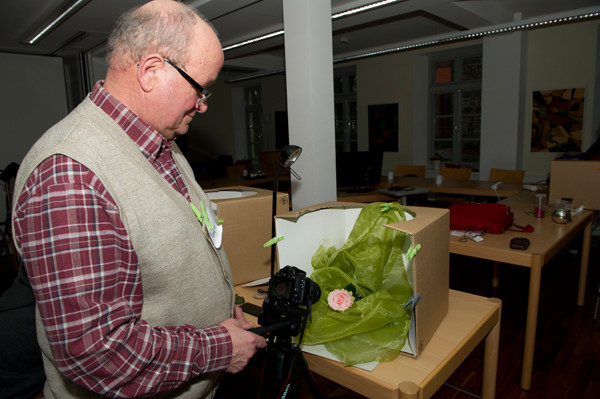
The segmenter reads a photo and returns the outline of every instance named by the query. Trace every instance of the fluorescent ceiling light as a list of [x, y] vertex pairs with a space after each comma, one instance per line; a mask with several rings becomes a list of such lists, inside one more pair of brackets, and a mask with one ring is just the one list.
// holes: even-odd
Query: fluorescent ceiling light
[[383, 0], [385, 1], [381, 1], [369, 4], [359, 7], [345, 11], [337, 13], [332, 15], [333, 20], [347, 16], [359, 13], [373, 9], [391, 4], [401, 0]]
[[412, 43], [393, 48], [370, 52], [354, 56], [350, 56], [334, 60], [334, 63], [392, 53], [424, 47], [435, 45], [439, 45], [457, 41], [481, 38], [485, 36], [517, 31], [533, 29], [558, 24], [576, 22], [592, 18], [596, 18], [600, 17], [600, 12], [596, 10], [572, 16], [552, 17], [546, 16], [547, 19], [543, 19], [524, 21], [520, 21], [508, 24], [498, 25], [492, 29], [482, 30], [470, 30], [457, 35], [440, 37], [420, 42]]
[[[393, 53], [415, 49], [429, 46], [445, 44], [456, 41], [474, 39], [480, 38], [491, 35], [538, 28], [556, 24], [578, 22], [589, 19], [596, 18], [600, 18], [600, 11], [591, 9], [587, 10], [575, 10], [581, 12], [575, 15], [567, 16], [545, 16], [544, 19], [533, 19], [515, 22], [509, 24], [499, 25], [491, 29], [470, 30], [456, 35], [448, 35], [419, 42], [410, 43], [396, 47], [335, 59], [333, 60], [333, 64], [347, 61]], [[227, 83], [233, 83], [282, 73], [286, 73], [284, 69], [273, 71], [267, 71], [252, 75], [244, 76], [227, 81]]]
[[278, 36], [282, 35], [284, 32], [284, 30], [281, 30], [274, 32], [261, 36], [251, 39], [234, 44], [223, 48], [223, 51], [225, 51], [250, 44], [267, 39]]
[[26, 40], [28, 44], [33, 45], [37, 43], [38, 41], [52, 30], [59, 24], [69, 16], [77, 9], [90, 0], [77, 0], [69, 6], [53, 20], [47, 25], [40, 30], [33, 34], [30, 39]]
[[[391, 4], [400, 1], [406, 1], [404, 0], [383, 0], [341, 12], [332, 15], [332, 20], [370, 10]], [[223, 52], [229, 50], [247, 45], [284, 34], [284, 30], [281, 30], [274, 32], [247, 40], [230, 45], [223, 48]]]

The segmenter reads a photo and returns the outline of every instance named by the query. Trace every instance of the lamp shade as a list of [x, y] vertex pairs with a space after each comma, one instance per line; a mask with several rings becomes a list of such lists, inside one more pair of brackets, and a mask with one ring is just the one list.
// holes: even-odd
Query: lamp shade
[[288, 145], [282, 149], [281, 154], [280, 152], [282, 166], [286, 168], [292, 165], [299, 157], [302, 151], [301, 147], [294, 145]]

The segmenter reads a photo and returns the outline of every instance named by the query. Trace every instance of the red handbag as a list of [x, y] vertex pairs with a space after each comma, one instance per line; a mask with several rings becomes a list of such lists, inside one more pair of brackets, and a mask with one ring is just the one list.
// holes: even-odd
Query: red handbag
[[455, 230], [481, 231], [487, 233], [499, 234], [511, 228], [514, 222], [514, 216], [509, 206], [495, 203], [453, 203], [448, 208], [450, 212], [450, 229]]

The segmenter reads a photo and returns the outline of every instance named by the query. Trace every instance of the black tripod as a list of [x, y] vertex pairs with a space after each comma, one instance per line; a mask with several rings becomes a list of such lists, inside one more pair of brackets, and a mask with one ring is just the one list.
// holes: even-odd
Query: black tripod
[[302, 386], [301, 380], [304, 379], [314, 399], [324, 399], [313, 379], [299, 345], [293, 343], [290, 332], [294, 324], [284, 320], [266, 327], [259, 327], [251, 330], [260, 335], [264, 335], [269, 331], [269, 341], [265, 350], [266, 354], [266, 363], [261, 379], [258, 397], [262, 399], [283, 399], [296, 397]]

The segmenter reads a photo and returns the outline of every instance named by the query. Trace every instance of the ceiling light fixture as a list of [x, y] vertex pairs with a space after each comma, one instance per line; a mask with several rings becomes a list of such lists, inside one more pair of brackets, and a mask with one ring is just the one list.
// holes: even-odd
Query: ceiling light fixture
[[223, 48], [223, 51], [225, 51], [240, 47], [260, 41], [274, 37], [284, 34], [284, 30], [280, 30], [275, 32], [274, 32], [261, 36], [241, 42], [228, 46]]
[[387, 54], [435, 45], [439, 45], [464, 40], [475, 39], [491, 35], [523, 30], [533, 29], [563, 23], [580, 22], [585, 19], [596, 18], [600, 17], [600, 11], [595, 10], [581, 14], [570, 16], [557, 17], [541, 20], [528, 20], [531, 22], [520, 21], [509, 24], [499, 25], [493, 29], [483, 30], [472, 30], [453, 36], [442, 37], [421, 42], [413, 43], [393, 48], [370, 52], [353, 56], [350, 56], [334, 60], [334, 63]]
[[[331, 16], [332, 20], [363, 12], [388, 5], [400, 1], [406, 1], [404, 0], [383, 0], [358, 7], [334, 14]], [[284, 34], [284, 30], [280, 30], [274, 32], [250, 39], [227, 46], [223, 48], [223, 51], [227, 51], [236, 48], [255, 43], [260, 41], [279, 36]]]
[[359, 7], [345, 11], [337, 13], [332, 15], [332, 20], [333, 20], [355, 14], [370, 10], [391, 4], [401, 0], [383, 0], [385, 1], [381, 1], [369, 4]]
[[[581, 22], [584, 20], [600, 17], [600, 11], [596, 10], [575, 10], [579, 12], [575, 15], [555, 17], [549, 16], [545, 16], [545, 20], [536, 20], [520, 21], [509, 24], [501, 25], [497, 26], [493, 29], [483, 30], [475, 30], [467, 31], [455, 36], [446, 36], [420, 42], [412, 43], [388, 49], [380, 50], [357, 55], [334, 59], [332, 63], [336, 63], [376, 56], [411, 50], [429, 46], [445, 44], [462, 40], [476, 39], [486, 36], [516, 31], [532, 29], [563, 23]], [[274, 71], [268, 71], [257, 74], [242, 77], [229, 80], [227, 83], [232, 83], [284, 73], [286, 69], [281, 69]]]
[[77, 0], [68, 6], [55, 18], [49, 23], [42, 28], [31, 35], [30, 39], [26, 40], [26, 43], [32, 45], [36, 44], [42, 38], [61, 23], [70, 16], [78, 9], [91, 0]]

